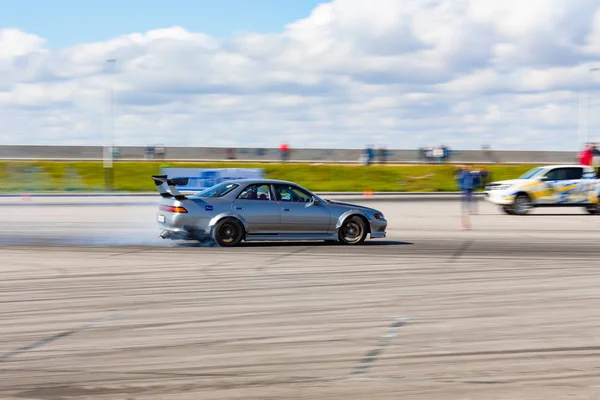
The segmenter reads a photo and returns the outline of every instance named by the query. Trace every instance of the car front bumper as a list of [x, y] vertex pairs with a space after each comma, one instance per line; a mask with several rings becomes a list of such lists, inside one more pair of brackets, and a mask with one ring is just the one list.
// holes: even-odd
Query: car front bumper
[[514, 204], [515, 196], [510, 194], [505, 191], [497, 191], [492, 190], [484, 192], [484, 200], [491, 203], [499, 205], [509, 205]]
[[370, 239], [384, 238], [386, 237], [387, 221], [388, 220], [382, 219], [374, 219], [369, 221], [370, 227]]

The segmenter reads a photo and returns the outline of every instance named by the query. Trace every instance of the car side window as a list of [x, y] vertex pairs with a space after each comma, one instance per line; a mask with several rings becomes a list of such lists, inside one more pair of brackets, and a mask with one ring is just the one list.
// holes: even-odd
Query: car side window
[[302, 190], [296, 187], [290, 187], [291, 190], [298, 202], [310, 202], [312, 197], [309, 194]]
[[262, 200], [267, 201], [272, 200], [272, 198], [270, 190], [269, 185], [265, 184], [254, 184], [250, 185], [246, 188], [238, 195], [238, 199], [249, 200]]
[[312, 196], [300, 189], [296, 187], [289, 185], [276, 185], [275, 188], [277, 200], [281, 201], [292, 202], [310, 202]]
[[583, 168], [575, 167], [571, 167], [573, 168], [567, 168], [567, 180], [577, 180], [582, 179], [583, 175]]
[[567, 180], [568, 173], [567, 168], [557, 168], [548, 172], [546, 175], [547, 180], [553, 181], [566, 180]]
[[565, 168], [557, 168], [552, 170], [546, 175], [548, 180], [556, 181], [567, 180], [575, 180], [582, 179], [583, 173], [583, 168], [575, 167], [569, 167]]

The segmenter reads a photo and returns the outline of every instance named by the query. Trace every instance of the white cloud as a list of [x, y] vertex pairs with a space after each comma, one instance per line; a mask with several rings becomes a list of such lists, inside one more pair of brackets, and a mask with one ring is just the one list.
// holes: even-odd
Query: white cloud
[[[445, 143], [457, 148], [479, 148], [482, 143], [490, 143], [496, 148], [577, 149], [578, 143], [570, 138], [580, 125], [579, 95], [592, 81], [587, 69], [600, 63], [600, 3], [594, 0], [377, 0], [335, 0], [315, 8], [309, 17], [291, 22], [280, 34], [240, 34], [224, 40], [176, 27], [119, 36], [111, 40], [55, 50], [45, 48], [45, 39], [13, 28], [0, 29], [0, 133], [4, 143], [99, 144], [107, 141], [110, 88], [115, 92], [114, 125], [117, 145], [146, 145], [275, 146], [284, 139], [294, 147], [359, 147], [372, 142], [398, 148]], [[591, 85], [597, 89], [600, 76]], [[105, 62], [114, 57], [116, 64]]]
[[0, 30], [0, 56], [1, 58], [10, 60], [12, 58], [36, 52], [42, 50], [45, 40], [35, 35], [25, 33], [15, 28], [7, 28]]

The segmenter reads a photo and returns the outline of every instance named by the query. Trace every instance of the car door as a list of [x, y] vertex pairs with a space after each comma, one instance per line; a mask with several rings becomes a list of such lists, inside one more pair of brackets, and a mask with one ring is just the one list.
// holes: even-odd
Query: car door
[[248, 185], [238, 196], [232, 204], [232, 211], [242, 216], [248, 222], [248, 234], [272, 234], [277, 233], [280, 229], [280, 207], [273, 193], [269, 184], [262, 183]]
[[596, 171], [593, 167], [585, 167], [583, 171], [583, 176], [580, 184], [581, 188], [581, 203], [593, 204], [597, 202], [599, 197], [598, 193], [600, 188], [598, 182], [598, 178], [600, 175], [600, 171]]
[[330, 213], [328, 208], [323, 204], [313, 204], [311, 194], [294, 185], [284, 184], [274, 184], [275, 193], [281, 212], [281, 229], [282, 233], [293, 234], [326, 234], [330, 229]]
[[587, 182], [588, 181], [583, 179], [584, 171], [583, 167], [570, 167], [565, 169], [567, 169], [566, 178], [562, 185], [561, 192], [562, 202], [566, 204], [571, 204], [586, 203], [588, 195]]
[[577, 194], [580, 190], [581, 180], [583, 173], [583, 169], [579, 167], [559, 167], [548, 171], [542, 181], [544, 189], [543, 195], [540, 199], [540, 203], [547, 204], [571, 204], [575, 202], [577, 198]]

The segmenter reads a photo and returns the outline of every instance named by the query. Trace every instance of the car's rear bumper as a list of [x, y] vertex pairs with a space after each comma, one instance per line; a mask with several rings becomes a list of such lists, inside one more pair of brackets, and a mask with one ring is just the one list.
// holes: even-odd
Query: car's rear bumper
[[182, 240], [197, 240], [209, 236], [206, 230], [201, 228], [195, 223], [195, 219], [186, 214], [175, 214], [160, 212], [157, 215], [157, 220], [158, 226], [161, 231], [160, 235], [163, 239]]
[[161, 229], [160, 237], [164, 239], [179, 240], [200, 240], [209, 237], [210, 235], [204, 231], [193, 228], [181, 229]]
[[164, 239], [179, 240], [191, 240], [192, 236], [189, 232], [185, 231], [173, 230], [161, 230], [160, 234], [159, 236]]

